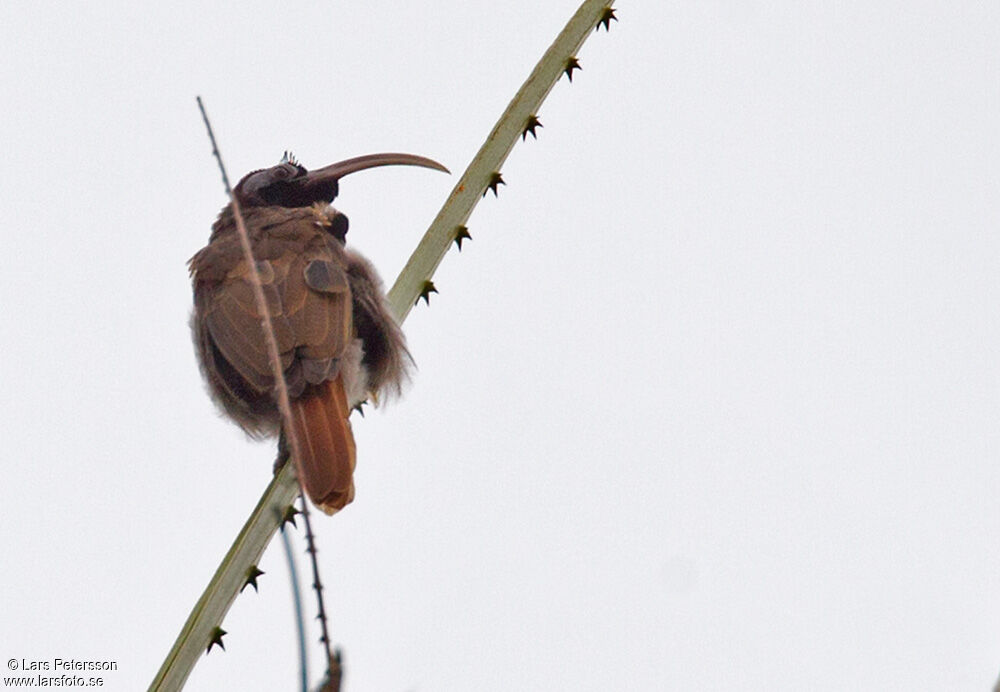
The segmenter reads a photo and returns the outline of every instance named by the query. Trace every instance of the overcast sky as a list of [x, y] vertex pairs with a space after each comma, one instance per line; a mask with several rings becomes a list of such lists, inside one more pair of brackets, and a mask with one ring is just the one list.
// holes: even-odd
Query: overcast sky
[[[562, 79], [541, 109], [539, 138], [518, 145], [502, 171], [508, 185], [482, 203], [468, 223], [473, 240], [447, 256], [434, 280], [440, 291], [404, 325], [418, 369], [404, 399], [353, 423], [358, 445], [357, 498], [341, 515], [315, 520], [333, 638], [345, 651], [348, 691], [989, 689], [1000, 672], [1000, 240], [1000, 12], [993, 2], [716, 2], [619, 2], [619, 22], [587, 40], [572, 85]], [[42, 2], [0, 5], [0, 193], [2, 200], [0, 371], [4, 460], [0, 499], [0, 661], [70, 658], [118, 661], [103, 689], [144, 690], [271, 475], [274, 444], [252, 442], [217, 414], [201, 383], [188, 330], [191, 296], [185, 261], [202, 246], [225, 198], [194, 99], [204, 97], [232, 177], [273, 164], [289, 148], [310, 168], [371, 151], [410, 151], [462, 171], [523, 79], [578, 5], [577, 0], [242, 3]], [[288, 572], [279, 540], [262, 557], [260, 592], [240, 595], [224, 622], [226, 648], [199, 661], [187, 690], [293, 690], [298, 668]], [[349, 239], [391, 283], [454, 183], [454, 177], [403, 167], [361, 173], [343, 182], [337, 206], [352, 219]], [[310, 647], [313, 681], [321, 674], [318, 645]]]

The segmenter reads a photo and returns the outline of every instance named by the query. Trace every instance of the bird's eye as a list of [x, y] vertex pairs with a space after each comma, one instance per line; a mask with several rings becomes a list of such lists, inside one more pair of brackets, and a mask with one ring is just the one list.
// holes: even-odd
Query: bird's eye
[[237, 186], [235, 191], [241, 202], [251, 205], [267, 205], [300, 206], [308, 205], [309, 201], [299, 203], [300, 192], [295, 189], [297, 179], [301, 178], [308, 173], [307, 169], [296, 163], [284, 163], [249, 174]]
[[296, 162], [291, 162], [282, 164], [278, 168], [280, 169], [282, 178], [295, 178], [304, 175], [308, 172], [307, 169]]
[[291, 164], [283, 164], [257, 172], [250, 177], [248, 181], [249, 185], [258, 189], [299, 177], [307, 172], [305, 169]]

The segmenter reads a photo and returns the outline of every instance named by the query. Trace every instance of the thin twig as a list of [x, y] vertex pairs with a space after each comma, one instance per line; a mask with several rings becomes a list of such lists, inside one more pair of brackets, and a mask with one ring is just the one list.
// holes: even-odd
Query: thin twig
[[[271, 319], [248, 233], [239, 204], [232, 191], [227, 173], [209, 120], [200, 96], [196, 99], [204, 121], [213, 149], [233, 211], [244, 257], [249, 264], [255, 301], [259, 313], [268, 353], [268, 357], [278, 396], [278, 405], [291, 454], [296, 463], [300, 463], [300, 444], [294, 432], [287, 386], [282, 369], [280, 355]], [[297, 477], [303, 477], [300, 472]]]
[[[293, 429], [288, 392], [281, 365], [280, 355], [266, 300], [247, 231], [238, 202], [234, 195], [208, 118], [199, 95], [197, 100], [213, 149], [213, 154], [217, 160], [226, 190], [230, 199], [245, 259], [250, 265], [255, 298], [268, 349], [269, 360], [276, 385], [279, 407], [284, 425], [285, 436], [296, 464], [300, 463], [300, 446]], [[330, 677], [330, 663], [332, 659], [326, 612], [322, 595], [322, 589], [316, 557], [317, 551], [309, 517], [309, 512], [304, 490], [300, 495], [308, 545], [307, 550], [310, 554], [314, 581], [313, 586], [316, 592], [322, 633], [321, 641], [324, 645], [327, 676]], [[302, 476], [299, 472], [300, 484]]]
[[316, 593], [318, 605], [318, 617], [321, 627], [321, 641], [324, 647], [326, 656], [327, 674], [328, 678], [332, 676], [330, 668], [333, 660], [330, 645], [327, 616], [324, 604], [323, 593], [323, 588], [320, 578], [317, 557], [317, 549], [315, 545], [315, 538], [311, 528], [310, 514], [304, 494], [300, 496], [307, 542], [307, 551], [310, 555], [313, 572], [313, 586]]
[[301, 692], [308, 692], [308, 654], [305, 642], [305, 631], [298, 575], [295, 557], [288, 534], [282, 528], [280, 532], [290, 574], [295, 615], [299, 651], [300, 671], [300, 686]]

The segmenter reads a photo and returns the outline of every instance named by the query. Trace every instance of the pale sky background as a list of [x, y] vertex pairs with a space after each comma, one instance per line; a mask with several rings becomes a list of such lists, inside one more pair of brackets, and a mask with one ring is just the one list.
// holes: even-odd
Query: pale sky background
[[[720, 2], [619, 2], [620, 22], [588, 39], [572, 84], [562, 79], [540, 111], [539, 140], [518, 144], [502, 172], [508, 184], [476, 209], [463, 253], [450, 251], [434, 280], [440, 291], [404, 325], [419, 369], [404, 400], [354, 421], [359, 453], [356, 502], [336, 517], [316, 519], [333, 639], [346, 651], [346, 691], [745, 690], [987, 690], [1000, 674], [1000, 162], [1000, 7], [994, 2]], [[252, 442], [216, 414], [198, 374], [188, 328], [191, 297], [185, 261], [202, 246], [225, 199], [194, 99], [204, 96], [232, 177], [273, 164], [289, 148], [310, 168], [371, 151], [408, 151], [433, 157], [460, 173], [535, 62], [579, 4], [576, 0], [240, 3], [12, 2], [0, 5], [0, 192], [4, 219], [0, 263], [3, 480], [0, 490], [0, 674], [9, 659], [115, 659], [104, 690], [144, 690], [271, 475], [273, 444]], [[261, 560], [260, 594], [243, 593], [224, 622], [226, 650], [201, 659], [187, 690], [295, 690], [298, 668], [288, 575], [277, 539]], [[419, 169], [382, 169], [345, 179], [337, 206], [351, 218], [350, 239], [391, 283], [456, 179]], [[310, 647], [314, 681], [320, 677], [319, 647]]]

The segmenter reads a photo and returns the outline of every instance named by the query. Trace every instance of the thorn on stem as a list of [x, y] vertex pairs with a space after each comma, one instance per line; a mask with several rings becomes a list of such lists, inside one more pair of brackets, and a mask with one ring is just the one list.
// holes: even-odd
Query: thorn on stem
[[301, 511], [295, 508], [294, 505], [289, 505], [286, 509], [282, 518], [282, 529], [286, 523], [290, 523], [297, 528], [295, 517], [296, 515], [301, 513]]
[[527, 134], [530, 133], [537, 140], [536, 128], [543, 126], [536, 115], [530, 115], [522, 132], [522, 142], [526, 139]]
[[257, 565], [252, 565], [248, 570], [247, 578], [243, 586], [240, 591], [242, 593], [247, 586], [253, 586], [254, 590], [259, 593], [258, 587], [257, 578], [266, 573], [259, 569]]
[[419, 295], [414, 305], [418, 304], [420, 299], [424, 299], [426, 304], [429, 305], [429, 297], [431, 293], [439, 293], [431, 280], [425, 280], [422, 287]]
[[470, 240], [472, 239], [470, 235], [466, 226], [462, 225], [457, 227], [455, 236], [454, 241], [457, 246], [459, 251], [463, 250], [462, 249], [462, 242], [467, 239]]
[[222, 638], [227, 632], [217, 625], [213, 631], [209, 644], [206, 650], [206, 654], [211, 652], [213, 646], [217, 646], [225, 652], [225, 649]]
[[570, 57], [567, 61], [564, 71], [568, 78], [570, 82], [572, 82], [573, 76], [573, 70], [582, 70], [578, 60], [576, 57]]
[[606, 31], [610, 31], [610, 20], [619, 21], [615, 15], [615, 10], [610, 7], [606, 7], [595, 28], [596, 32], [603, 25]]
[[487, 191], [492, 191], [497, 198], [498, 196], [498, 185], [506, 185], [505, 181], [502, 179], [502, 175], [498, 171], [494, 171], [491, 175], [490, 180], [483, 192], [484, 198]]

